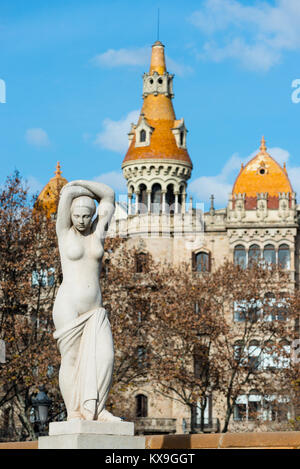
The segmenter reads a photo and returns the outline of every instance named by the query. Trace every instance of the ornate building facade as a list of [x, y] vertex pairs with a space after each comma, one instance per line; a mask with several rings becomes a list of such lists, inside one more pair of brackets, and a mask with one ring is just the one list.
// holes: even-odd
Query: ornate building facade
[[[127, 208], [119, 204], [109, 230], [109, 236], [119, 235], [126, 238], [129, 247], [135, 247], [141, 252], [150, 252], [154, 259], [175, 265], [187, 261], [195, 271], [206, 272], [216, 269], [227, 259], [244, 266], [253, 258], [262, 258], [269, 262], [276, 263], [289, 270], [292, 289], [299, 284], [299, 208], [285, 166], [281, 167], [268, 153], [264, 137], [262, 138], [258, 154], [241, 168], [228, 199], [227, 207], [215, 209], [212, 195], [210, 210], [204, 214], [202, 203], [194, 206], [192, 198], [188, 197], [188, 181], [191, 176], [193, 165], [187, 149], [187, 129], [183, 118], [177, 120], [173, 106], [173, 76], [167, 72], [163, 43], [157, 41], [153, 45], [149, 72], [143, 75], [143, 106], [137, 123], [132, 125], [128, 135], [129, 146], [122, 165], [123, 175], [127, 182], [128, 196]], [[140, 386], [130, 397], [140, 419], [140, 430], [149, 433], [182, 433], [190, 416], [189, 410], [172, 400], [161, 399], [153, 395], [149, 386]], [[211, 401], [205, 417], [208, 423], [216, 416]], [[39, 196], [42, 201], [47, 201], [48, 185]], [[65, 184], [58, 167], [55, 179], [60, 178], [60, 184]]]

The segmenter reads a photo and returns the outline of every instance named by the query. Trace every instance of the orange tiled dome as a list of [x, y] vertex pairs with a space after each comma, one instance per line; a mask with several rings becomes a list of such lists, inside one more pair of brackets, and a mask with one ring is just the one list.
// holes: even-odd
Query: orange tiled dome
[[267, 153], [267, 149], [264, 137], [262, 139], [259, 153], [246, 164], [245, 167], [242, 166], [239, 174], [234, 184], [232, 194], [236, 195], [240, 193], [245, 194], [245, 209], [255, 209], [256, 207], [257, 193], [268, 193], [268, 208], [278, 208], [278, 198], [279, 192], [292, 194], [293, 190], [286, 171], [285, 164], [283, 168]]
[[[149, 159], [173, 159], [185, 162], [192, 166], [192, 163], [186, 148], [178, 147], [172, 129], [176, 128], [180, 121], [176, 120], [174, 109], [170, 95], [158, 93], [154, 94], [150, 93], [144, 97], [144, 102], [138, 124], [143, 116], [147, 123], [153, 130], [151, 135], [150, 144], [146, 146], [136, 146], [136, 136], [134, 135], [124, 159], [123, 164], [132, 160]], [[157, 74], [162, 75], [167, 74], [165, 62], [164, 47], [160, 41], [153, 43], [149, 75]]]
[[37, 207], [45, 212], [48, 217], [49, 217], [57, 212], [57, 209], [60, 191], [65, 184], [67, 184], [67, 180], [61, 176], [62, 173], [60, 167], [60, 163], [58, 162], [56, 167], [55, 176], [48, 182], [39, 195], [37, 201]]

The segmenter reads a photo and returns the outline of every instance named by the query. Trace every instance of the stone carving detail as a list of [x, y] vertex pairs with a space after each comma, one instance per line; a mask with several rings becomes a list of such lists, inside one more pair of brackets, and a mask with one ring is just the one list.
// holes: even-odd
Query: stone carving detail
[[159, 75], [155, 70], [153, 74], [144, 73], [143, 78], [143, 98], [150, 94], [157, 95], [162, 94], [171, 98], [175, 97], [174, 96], [173, 91], [173, 77], [175, 76], [166, 72], [162, 75]]
[[279, 207], [278, 216], [283, 220], [287, 220], [285, 219], [290, 218], [290, 211], [289, 207], [290, 201], [289, 203], [290, 195], [289, 193], [279, 193]]
[[235, 204], [234, 213], [233, 215], [236, 220], [241, 221], [245, 218], [246, 215], [245, 210], [245, 194], [237, 194], [235, 198]]
[[264, 220], [268, 215], [267, 200], [268, 202], [268, 194], [266, 193], [258, 193], [257, 196], [257, 209], [256, 214], [258, 219], [260, 220]]

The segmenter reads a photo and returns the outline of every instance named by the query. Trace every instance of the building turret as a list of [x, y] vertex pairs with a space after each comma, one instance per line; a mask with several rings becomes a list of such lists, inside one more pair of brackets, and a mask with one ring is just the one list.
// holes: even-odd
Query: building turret
[[173, 76], [167, 72], [165, 61], [164, 46], [159, 40], [153, 44], [149, 73], [143, 74], [143, 104], [137, 124], [133, 124], [129, 133], [129, 147], [122, 164], [123, 174], [127, 181], [129, 205], [129, 214], [150, 212], [152, 213], [181, 212], [181, 206], [185, 204], [187, 181], [191, 177], [192, 163], [187, 150], [186, 142], [187, 130], [183, 119], [177, 120], [175, 114], [172, 103], [173, 93]]

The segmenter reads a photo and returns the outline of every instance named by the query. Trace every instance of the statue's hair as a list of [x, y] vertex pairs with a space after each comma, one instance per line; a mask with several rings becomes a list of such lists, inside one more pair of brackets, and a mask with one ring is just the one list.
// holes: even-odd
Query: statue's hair
[[96, 205], [94, 199], [88, 196], [79, 196], [74, 199], [71, 206], [71, 213], [76, 206], [83, 207], [85, 207], [91, 210], [93, 216], [95, 214], [96, 210]]

